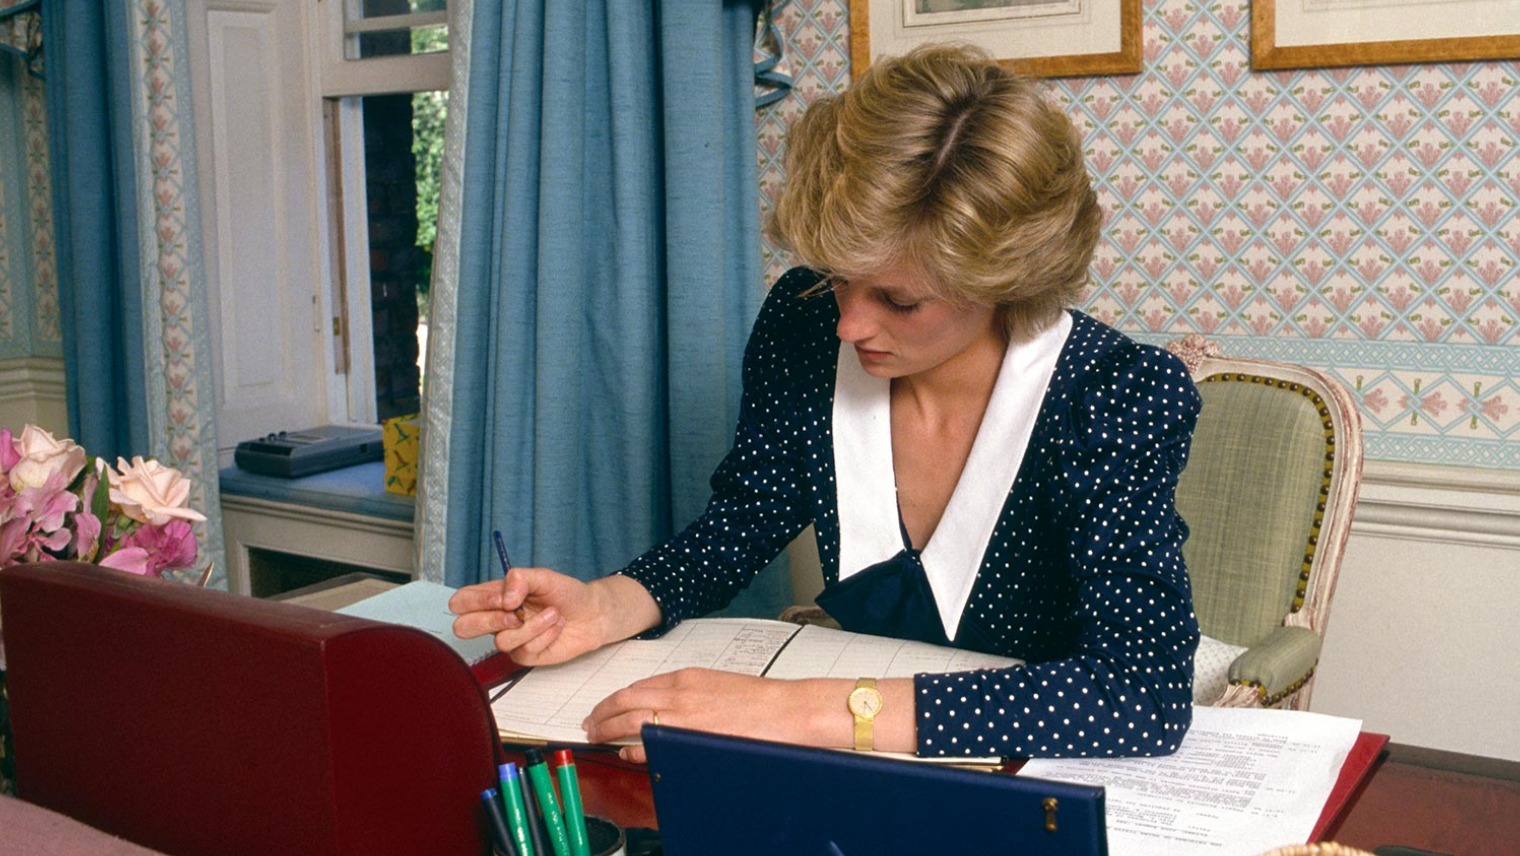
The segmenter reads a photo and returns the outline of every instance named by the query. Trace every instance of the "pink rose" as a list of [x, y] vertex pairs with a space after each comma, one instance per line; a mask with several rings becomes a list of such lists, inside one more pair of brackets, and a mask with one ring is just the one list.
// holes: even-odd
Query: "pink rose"
[[188, 507], [190, 484], [177, 470], [138, 456], [129, 464], [119, 457], [116, 469], [107, 469], [110, 501], [118, 507], [123, 515], [135, 521], [156, 526], [162, 525], [173, 519], [204, 521], [204, 516]]
[[57, 440], [48, 432], [33, 425], [26, 425], [21, 436], [13, 441], [12, 448], [18, 458], [9, 471], [9, 480], [13, 489], [18, 492], [28, 487], [40, 487], [48, 483], [50, 477], [59, 472], [64, 474], [63, 485], [69, 484], [85, 466], [86, 452], [70, 439]]
[[9, 429], [0, 429], [0, 473], [8, 473], [20, 459], [20, 455], [16, 450], [15, 439]]

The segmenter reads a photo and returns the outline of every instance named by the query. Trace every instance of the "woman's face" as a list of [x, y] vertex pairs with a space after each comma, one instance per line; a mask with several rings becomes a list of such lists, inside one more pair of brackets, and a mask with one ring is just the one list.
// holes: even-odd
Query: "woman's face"
[[881, 378], [912, 377], [952, 363], [978, 346], [996, 346], [1000, 355], [1004, 345], [1001, 326], [992, 307], [959, 305], [935, 296], [924, 275], [910, 269], [897, 268], [874, 274], [836, 279], [833, 290], [840, 314], [836, 335], [844, 342], [852, 344], [866, 373]]

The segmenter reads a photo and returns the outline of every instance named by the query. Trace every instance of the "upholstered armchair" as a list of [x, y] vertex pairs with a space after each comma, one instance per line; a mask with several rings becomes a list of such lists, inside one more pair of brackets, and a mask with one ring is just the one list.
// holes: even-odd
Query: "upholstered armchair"
[[[1361, 422], [1348, 390], [1327, 375], [1298, 365], [1222, 357], [1214, 344], [1195, 334], [1167, 346], [1183, 360], [1199, 385], [1204, 404], [1195, 432], [1190, 461], [1177, 486], [1177, 506], [1192, 531], [1184, 550], [1192, 580], [1195, 607], [1205, 639], [1200, 646], [1195, 681], [1195, 702], [1226, 706], [1306, 708], [1358, 490], [1362, 460]], [[801, 624], [838, 625], [811, 601], [823, 586], [815, 540], [810, 527], [789, 548], [795, 606], [787, 607], [780, 617]]]
[[1307, 708], [1358, 490], [1362, 463], [1361, 419], [1346, 387], [1321, 372], [1292, 364], [1222, 357], [1216, 345], [1195, 334], [1166, 346], [1185, 361], [1204, 399], [1188, 464], [1178, 483], [1176, 503], [1192, 534], [1183, 548], [1192, 581], [1196, 611], [1203, 634], [1195, 680], [1195, 702], [1222, 706]]

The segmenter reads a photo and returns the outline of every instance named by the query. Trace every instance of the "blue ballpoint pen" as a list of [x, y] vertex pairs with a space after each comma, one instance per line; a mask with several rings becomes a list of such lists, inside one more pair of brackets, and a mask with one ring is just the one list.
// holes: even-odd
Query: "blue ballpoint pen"
[[[503, 571], [504, 580], [511, 570], [511, 564], [502, 535], [498, 529], [493, 532], [493, 537]], [[527, 619], [524, 606], [520, 604], [514, 611], [519, 621], [525, 623]]]

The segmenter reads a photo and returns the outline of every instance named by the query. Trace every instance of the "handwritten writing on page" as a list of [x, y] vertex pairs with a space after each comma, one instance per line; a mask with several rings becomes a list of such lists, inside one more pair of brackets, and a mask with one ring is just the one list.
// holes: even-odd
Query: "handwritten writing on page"
[[1299, 711], [1215, 708], [1194, 707], [1192, 727], [1175, 755], [1157, 758], [1031, 760], [1023, 766], [1020, 775], [1105, 787], [1109, 852], [1118, 856], [1248, 856], [1285, 845], [1306, 843], [1362, 726], [1361, 721]]

